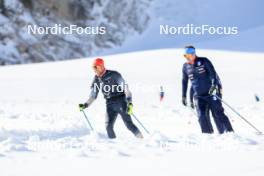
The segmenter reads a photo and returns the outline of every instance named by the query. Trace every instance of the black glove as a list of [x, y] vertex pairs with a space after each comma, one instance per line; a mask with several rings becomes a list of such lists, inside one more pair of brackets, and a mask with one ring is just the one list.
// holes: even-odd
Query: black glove
[[186, 97], [182, 97], [182, 104], [185, 106], [187, 106], [187, 102]]
[[218, 88], [218, 95], [221, 99], [222, 97], [222, 89], [220, 88]]
[[87, 105], [89, 104], [85, 103], [83, 104], [79, 104], [79, 110], [82, 111], [89, 106]]
[[213, 95], [216, 90], [217, 92], [218, 87], [216, 85], [212, 85], [209, 91], [209, 95]]

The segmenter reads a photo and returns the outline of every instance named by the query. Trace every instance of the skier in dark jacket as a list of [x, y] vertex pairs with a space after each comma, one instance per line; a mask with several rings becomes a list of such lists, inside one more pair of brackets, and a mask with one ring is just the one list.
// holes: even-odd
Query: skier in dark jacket
[[93, 64], [93, 68], [96, 74], [92, 83], [91, 88], [91, 92], [88, 100], [83, 104], [79, 104], [79, 108], [82, 110], [90, 106], [97, 97], [100, 89], [102, 92], [106, 101], [106, 109], [107, 113], [106, 120], [106, 127], [107, 133], [109, 138], [115, 138], [116, 136], [114, 130], [114, 125], [118, 114], [120, 114], [126, 126], [135, 136], [139, 138], [143, 138], [143, 136], [139, 130], [132, 121], [131, 117], [133, 105], [132, 104], [132, 96], [129, 90], [127, 85], [121, 75], [121, 74], [115, 71], [107, 70], [105, 68], [103, 59], [97, 58]]
[[192, 46], [187, 46], [185, 49], [185, 57], [188, 61], [183, 65], [182, 94], [182, 99], [183, 105], [187, 106], [186, 96], [188, 85], [188, 80], [190, 79], [192, 85], [191, 86], [193, 90], [194, 94], [195, 103], [201, 129], [203, 133], [213, 133], [212, 125], [207, 114], [208, 114], [207, 108], [209, 108], [214, 116], [218, 120], [223, 122], [219, 124], [219, 129], [218, 129], [221, 134], [225, 132], [232, 132], [233, 130], [232, 126], [228, 118], [224, 113], [221, 101], [213, 94], [217, 91], [217, 74], [212, 64], [208, 59], [204, 57], [200, 57], [196, 56], [195, 52], [195, 48]]

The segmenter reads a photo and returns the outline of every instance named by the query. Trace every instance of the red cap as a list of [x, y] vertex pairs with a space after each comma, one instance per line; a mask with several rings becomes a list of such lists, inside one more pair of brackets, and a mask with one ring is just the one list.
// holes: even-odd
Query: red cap
[[101, 58], [96, 58], [94, 61], [93, 65], [96, 66], [104, 66], [104, 60]]

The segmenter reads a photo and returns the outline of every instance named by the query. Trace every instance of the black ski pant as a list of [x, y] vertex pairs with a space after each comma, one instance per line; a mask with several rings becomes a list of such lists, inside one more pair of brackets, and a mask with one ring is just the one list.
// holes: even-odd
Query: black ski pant
[[107, 112], [106, 117], [106, 127], [107, 133], [109, 138], [116, 138], [116, 136], [114, 130], [114, 124], [119, 113], [125, 125], [135, 136], [139, 134], [140, 132], [138, 128], [133, 123], [130, 115], [128, 115], [127, 110], [127, 101], [122, 99], [114, 102], [108, 103], [106, 108]]

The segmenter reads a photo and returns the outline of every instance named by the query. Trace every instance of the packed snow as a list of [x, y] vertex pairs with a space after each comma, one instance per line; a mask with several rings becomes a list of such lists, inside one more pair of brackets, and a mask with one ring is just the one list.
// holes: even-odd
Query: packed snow
[[[181, 105], [181, 71], [182, 65], [185, 61], [182, 55], [184, 50], [178, 49], [166, 49], [107, 56], [105, 58], [107, 69], [118, 70], [127, 81], [133, 94], [134, 113], [151, 133], [147, 134], [135, 120], [134, 121], [144, 134], [144, 139], [136, 139], [125, 127], [120, 117], [117, 121], [115, 127], [117, 138], [113, 140], [107, 138], [104, 125], [105, 103], [101, 94], [95, 103], [85, 111], [96, 131], [91, 131], [82, 114], [78, 109], [78, 104], [84, 102], [89, 94], [89, 87], [94, 74], [91, 67], [92, 58], [61, 62], [25, 65], [0, 67], [0, 157], [1, 175], [33, 175], [98, 175], [102, 174], [117, 175], [209, 175], [223, 175], [258, 176], [264, 174], [264, 137], [255, 133], [252, 128], [226, 107], [226, 112], [230, 118], [236, 133], [220, 135], [216, 133], [212, 135], [201, 134], [196, 115], [194, 111]], [[198, 55], [208, 57], [214, 64], [222, 80], [224, 89], [224, 100], [236, 109], [246, 118], [264, 132], [264, 104], [262, 100], [264, 87], [264, 54], [256, 53], [230, 52], [198, 49]], [[163, 102], [159, 101], [159, 86], [164, 87], [165, 95]], [[259, 96], [261, 101], [257, 103], [254, 98], [255, 93]]]

